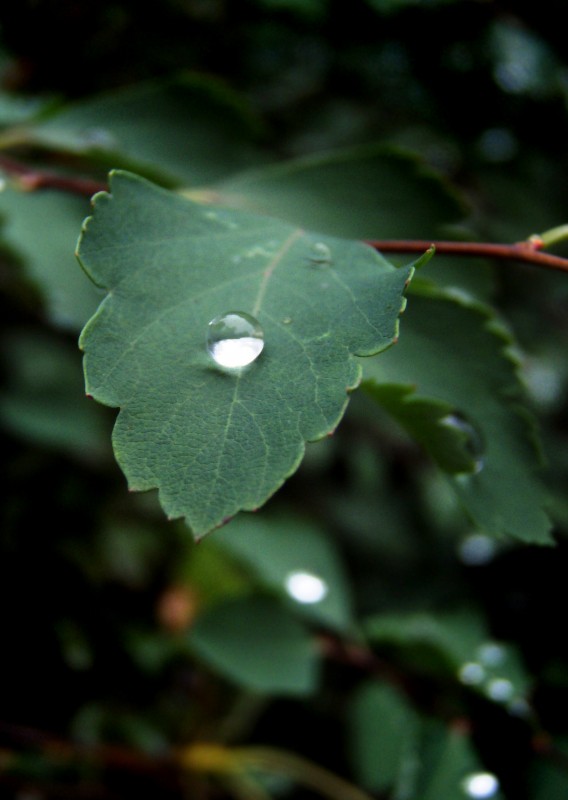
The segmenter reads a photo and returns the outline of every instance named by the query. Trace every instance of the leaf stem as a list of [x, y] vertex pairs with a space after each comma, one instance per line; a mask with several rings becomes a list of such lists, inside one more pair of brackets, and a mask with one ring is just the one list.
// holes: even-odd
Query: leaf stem
[[537, 237], [541, 242], [543, 247], [549, 247], [561, 241], [568, 239], [568, 224], [563, 224], [563, 225], [552, 228], [541, 234], [537, 235]]
[[444, 255], [455, 255], [465, 257], [477, 257], [524, 262], [550, 269], [568, 272], [568, 259], [541, 252], [542, 247], [560, 240], [560, 236], [568, 236], [568, 226], [561, 226], [542, 235], [532, 237], [528, 240], [512, 244], [502, 244], [467, 242], [417, 240], [371, 240], [366, 242], [380, 252], [401, 253], [421, 253], [433, 246], [437, 254]]

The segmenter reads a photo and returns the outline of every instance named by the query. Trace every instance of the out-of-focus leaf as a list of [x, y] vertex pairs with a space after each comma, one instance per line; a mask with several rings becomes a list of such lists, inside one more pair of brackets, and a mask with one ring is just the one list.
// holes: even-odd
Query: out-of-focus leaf
[[101, 293], [93, 285], [78, 266], [74, 253], [81, 223], [89, 209], [89, 202], [84, 199], [57, 191], [23, 192], [8, 185], [0, 194], [0, 245], [23, 265], [27, 275], [40, 291], [48, 318], [56, 326], [64, 329], [79, 330], [94, 312], [101, 300]]
[[366, 389], [401, 425], [417, 442], [423, 446], [444, 470], [451, 473], [473, 472], [476, 466], [478, 456], [471, 441], [471, 434], [465, 423], [458, 425], [453, 406], [438, 400], [416, 396], [414, 385], [404, 386], [396, 384], [373, 384]]
[[32, 121], [41, 114], [47, 112], [56, 102], [55, 98], [36, 96], [23, 96], [15, 92], [9, 92], [0, 90], [0, 126], [5, 126], [20, 125]]
[[134, 170], [166, 185], [197, 184], [218, 179], [238, 170], [257, 164], [261, 160], [256, 142], [259, 137], [258, 124], [241, 99], [221, 84], [211, 79], [187, 77], [175, 80], [146, 82], [87, 98], [68, 105], [39, 123], [19, 133], [31, 143], [52, 149], [65, 151], [94, 160], [107, 168], [120, 167]]
[[[170, 517], [185, 517], [197, 537], [206, 533], [241, 510], [257, 509], [299, 467], [306, 441], [316, 441], [334, 430], [346, 408], [349, 391], [358, 385], [361, 367], [353, 355], [371, 355], [387, 348], [395, 338], [405, 289], [413, 266], [397, 270], [362, 243], [311, 234], [265, 216], [204, 208], [135, 176], [120, 172], [112, 174], [112, 194], [98, 194], [93, 215], [86, 222], [78, 250], [81, 262], [94, 281], [107, 289], [108, 295], [81, 335], [88, 392], [103, 404], [122, 408], [114, 432], [114, 450], [133, 490], [160, 489], [160, 502]], [[246, 368], [226, 369], [216, 363], [205, 348], [210, 321], [233, 310], [245, 312], [257, 320], [264, 332], [264, 351]]]
[[222, 204], [269, 214], [304, 227], [332, 235], [363, 239], [398, 238], [428, 239], [440, 234], [444, 227], [458, 222], [465, 215], [465, 207], [458, 195], [432, 170], [414, 156], [384, 145], [368, 145], [361, 147], [301, 158], [235, 175], [215, 186], [215, 199]]
[[108, 446], [109, 427], [107, 418], [96, 405], [85, 397], [80, 362], [74, 349], [34, 331], [21, 331], [5, 337], [2, 346], [2, 355], [6, 377], [5, 384], [0, 394], [0, 418], [5, 428], [31, 442], [55, 448], [82, 458], [98, 458], [110, 452]]
[[420, 721], [416, 712], [399, 692], [389, 686], [369, 681], [358, 688], [351, 700], [348, 730], [348, 744], [352, 762], [360, 783], [366, 788], [374, 792], [383, 792], [393, 788], [395, 797], [409, 797], [409, 788], [412, 784], [417, 763], [420, 732]]
[[431, 721], [424, 732], [418, 779], [415, 792], [412, 796], [413, 800], [462, 800], [466, 798], [485, 798], [493, 800], [505, 800], [500, 792], [498, 778], [484, 768], [469, 736], [458, 728], [448, 728], [437, 722]]
[[[455, 431], [460, 437], [464, 430], [470, 430], [470, 446], [477, 463], [473, 471], [448, 478], [469, 515], [480, 528], [495, 536], [508, 536], [527, 542], [543, 544], [551, 543], [549, 518], [545, 512], [546, 495], [538, 473], [538, 451], [535, 445], [535, 432], [519, 408], [523, 393], [511, 352], [512, 340], [486, 307], [441, 294], [412, 297], [397, 347], [380, 359], [370, 359], [365, 362], [364, 388], [381, 403], [381, 394], [388, 395], [388, 405], [397, 397], [402, 401], [394, 415], [416, 434], [421, 426], [420, 438], [425, 445], [433, 445], [438, 462], [442, 460], [436, 417], [412, 414], [407, 387], [413, 387], [423, 409], [440, 403], [449, 405], [456, 420]], [[386, 390], [382, 385], [396, 384], [399, 388]]]
[[452, 677], [463, 685], [497, 703], [504, 705], [515, 713], [523, 714], [528, 710], [526, 698], [530, 689], [530, 679], [515, 648], [508, 643], [493, 641], [486, 630], [484, 620], [471, 610], [449, 614], [417, 613], [413, 614], [386, 614], [373, 616], [365, 621], [364, 628], [371, 644], [394, 649], [402, 658], [404, 663], [416, 669], [435, 673], [445, 678]]
[[299, 518], [282, 516], [274, 517], [269, 516], [253, 517], [248, 515], [237, 518], [215, 534], [216, 543], [257, 574], [262, 583], [291, 600], [296, 608], [308, 617], [321, 624], [343, 631], [349, 630], [353, 623], [350, 590], [342, 562], [332, 540], [313, 525]]
[[564, 760], [568, 753], [568, 742], [564, 736], [551, 742], [555, 755], [554, 761], [543, 758], [533, 764], [529, 772], [528, 785], [531, 800], [564, 800], [568, 795], [568, 775], [564, 767]]
[[189, 641], [193, 652], [213, 669], [241, 687], [257, 692], [278, 695], [307, 695], [316, 689], [318, 680], [318, 656], [315, 643], [305, 628], [278, 602], [269, 598], [255, 596], [234, 599], [222, 604], [218, 604], [198, 618], [190, 634]]

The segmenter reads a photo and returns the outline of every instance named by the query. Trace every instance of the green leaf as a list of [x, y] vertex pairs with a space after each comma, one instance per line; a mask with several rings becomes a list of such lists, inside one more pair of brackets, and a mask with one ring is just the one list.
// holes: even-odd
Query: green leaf
[[568, 776], [564, 767], [565, 760], [568, 752], [568, 743], [565, 737], [553, 740], [550, 750], [554, 757], [549, 759], [543, 758], [534, 762], [529, 768], [528, 783], [531, 800], [564, 800], [568, 795]]
[[265, 586], [279, 592], [283, 598], [288, 598], [299, 612], [318, 623], [345, 632], [351, 630], [353, 625], [352, 604], [349, 586], [342, 562], [332, 540], [311, 523], [292, 516], [282, 516], [272, 517], [264, 515], [260, 517], [238, 517], [216, 534], [215, 542], [254, 571]]
[[394, 797], [408, 797], [407, 787], [411, 783], [416, 764], [420, 730], [420, 721], [417, 714], [401, 694], [389, 686], [367, 681], [358, 688], [351, 700], [348, 728], [348, 742], [352, 762], [359, 780], [364, 787], [374, 792], [383, 792], [392, 787], [396, 789]]
[[316, 646], [305, 627], [275, 600], [261, 597], [244, 597], [217, 604], [199, 617], [193, 627], [189, 637], [190, 644], [194, 653], [217, 671], [240, 686], [255, 692], [288, 695], [307, 695], [317, 687], [319, 659]]
[[258, 164], [260, 160], [256, 143], [259, 138], [258, 124], [240, 98], [215, 80], [187, 76], [176, 80], [150, 81], [87, 98], [63, 107], [44, 121], [18, 133], [26, 140], [50, 149], [62, 150], [98, 161], [107, 167], [122, 167], [134, 170], [167, 185], [194, 184], [218, 179], [238, 170]]
[[[432, 293], [412, 298], [401, 338], [396, 348], [381, 359], [370, 359], [365, 364], [364, 388], [381, 403], [425, 445], [445, 468], [459, 469], [456, 453], [466, 454], [469, 447], [476, 465], [475, 470], [447, 477], [463, 506], [477, 525], [491, 535], [512, 537], [527, 542], [543, 544], [551, 543], [550, 522], [544, 510], [546, 497], [538, 472], [538, 458], [533, 429], [520, 409], [523, 393], [511, 352], [512, 341], [488, 308], [454, 296]], [[448, 430], [440, 430], [439, 424], [450, 407], [455, 418], [470, 427], [470, 442], [463, 438], [464, 426], [453, 425], [455, 435], [444, 453]], [[412, 386], [416, 399], [408, 394]]]
[[402, 426], [417, 442], [423, 446], [444, 470], [451, 473], [473, 472], [476, 467], [477, 452], [465, 421], [459, 424], [453, 405], [434, 399], [416, 396], [414, 385], [404, 386], [396, 384], [372, 384], [367, 387], [368, 393], [378, 401]]
[[23, 192], [8, 186], [0, 194], [0, 205], [2, 246], [15, 258], [23, 264], [26, 273], [41, 292], [47, 316], [52, 323], [58, 327], [75, 331], [80, 329], [95, 311], [101, 299], [101, 294], [78, 268], [73, 254], [77, 240], [77, 231], [89, 208], [88, 200], [55, 191]]
[[397, 238], [430, 239], [445, 226], [458, 222], [465, 216], [465, 206], [459, 196], [431, 169], [415, 156], [396, 148], [380, 145], [369, 145], [291, 160], [284, 163], [262, 167], [231, 177], [215, 186], [215, 197], [222, 204], [237, 208], [269, 213], [292, 223], [335, 236], [364, 239]]
[[[87, 391], [100, 402], [121, 409], [114, 431], [115, 454], [134, 491], [159, 487], [161, 504], [170, 517], [184, 517], [197, 537], [206, 533], [241, 510], [255, 510], [299, 467], [307, 441], [317, 440], [334, 431], [346, 407], [349, 392], [359, 384], [361, 367], [354, 355], [371, 355], [387, 348], [397, 336], [398, 318], [412, 267], [397, 270], [365, 244], [312, 234], [265, 216], [204, 208], [130, 174], [118, 172], [111, 175], [112, 194], [99, 193], [79, 244], [79, 257], [88, 274], [110, 293], [82, 333]], [[216, 365], [205, 349], [209, 321], [234, 309], [254, 315], [264, 330], [265, 350], [247, 369], [227, 370]]]

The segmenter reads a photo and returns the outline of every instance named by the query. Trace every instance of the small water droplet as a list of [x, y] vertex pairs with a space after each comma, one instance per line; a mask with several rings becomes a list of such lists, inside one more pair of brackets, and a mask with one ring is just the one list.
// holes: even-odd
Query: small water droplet
[[500, 665], [504, 662], [506, 655], [505, 647], [495, 642], [486, 642], [479, 647], [477, 653], [480, 662], [489, 667], [495, 667]]
[[487, 564], [495, 557], [497, 550], [497, 546], [495, 540], [484, 534], [473, 533], [467, 536], [460, 544], [458, 550], [458, 555], [463, 564], [470, 566], [479, 566]]
[[482, 436], [476, 427], [462, 414], [458, 412], [454, 412], [443, 417], [440, 421], [441, 424], [458, 431], [464, 435], [465, 439], [465, 448], [473, 463], [473, 467], [470, 474], [477, 474], [483, 469], [484, 463], [484, 455], [485, 449]]
[[512, 682], [504, 678], [495, 678], [487, 684], [486, 694], [489, 698], [497, 702], [505, 702], [511, 700], [515, 691]]
[[482, 683], [486, 676], [486, 672], [483, 666], [476, 662], [467, 662], [460, 667], [458, 675], [460, 682], [466, 685], [474, 686]]
[[499, 782], [494, 774], [487, 772], [476, 772], [466, 776], [462, 783], [462, 787], [466, 795], [471, 798], [489, 798], [494, 796], [499, 789]]
[[207, 339], [207, 350], [215, 362], [222, 367], [231, 368], [238, 368], [246, 366], [258, 358], [264, 347], [264, 332], [258, 321], [249, 314], [239, 311], [229, 311], [211, 320], [208, 326]]
[[298, 602], [304, 604], [312, 604], [320, 602], [324, 599], [328, 592], [328, 587], [325, 581], [320, 577], [312, 573], [305, 571], [293, 571], [286, 576], [285, 583], [286, 590], [291, 597]]
[[273, 258], [276, 254], [271, 248], [269, 242], [265, 246], [261, 244], [252, 246], [244, 253], [244, 257], [248, 259], [251, 258], [255, 258], [259, 257], [264, 258]]
[[85, 146], [104, 150], [115, 149], [119, 146], [116, 136], [106, 128], [93, 126], [82, 130], [79, 135], [82, 143]]
[[311, 248], [309, 259], [311, 263], [322, 266], [332, 264], [332, 258], [331, 251], [328, 245], [322, 242], [316, 242]]

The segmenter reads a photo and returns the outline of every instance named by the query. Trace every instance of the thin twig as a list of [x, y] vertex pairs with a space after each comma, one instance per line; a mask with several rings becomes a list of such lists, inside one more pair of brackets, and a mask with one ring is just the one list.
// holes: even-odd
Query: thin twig
[[90, 197], [96, 193], [107, 189], [107, 183], [90, 178], [62, 174], [56, 172], [34, 168], [13, 159], [0, 155], [0, 168], [5, 174], [16, 179], [19, 187], [27, 191], [32, 191], [40, 189], [52, 189]]
[[434, 245], [437, 255], [456, 255], [464, 257], [477, 257], [525, 262], [550, 269], [568, 272], [568, 259], [541, 252], [542, 242], [539, 237], [532, 237], [528, 241], [511, 244], [418, 240], [372, 240], [367, 243], [381, 252], [399, 253], [403, 254], [422, 253]]
[[[456, 255], [464, 257], [477, 257], [524, 262], [554, 270], [568, 272], [568, 259], [541, 252], [546, 243], [540, 236], [533, 236], [524, 241], [511, 244], [418, 240], [368, 240], [367, 244], [382, 252], [406, 254], [423, 253], [433, 246], [439, 255]], [[15, 178], [22, 189], [30, 191], [41, 189], [53, 189], [89, 197], [108, 188], [107, 183], [92, 178], [68, 175], [46, 170], [34, 168], [6, 156], [0, 156], [0, 169], [10, 176]]]

